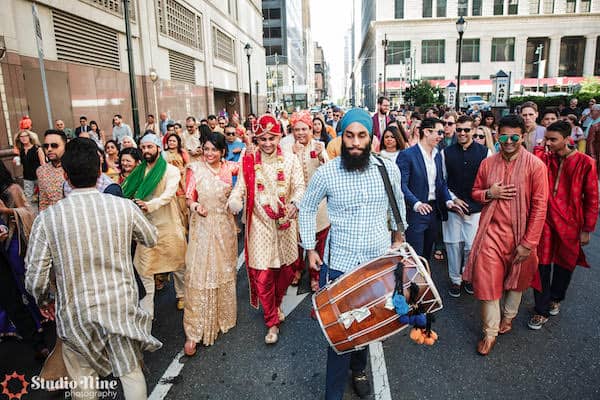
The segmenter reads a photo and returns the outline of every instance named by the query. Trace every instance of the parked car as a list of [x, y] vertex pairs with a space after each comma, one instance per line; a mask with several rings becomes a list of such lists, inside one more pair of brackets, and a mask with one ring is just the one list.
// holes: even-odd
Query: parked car
[[462, 107], [469, 109], [473, 109], [475, 105], [480, 110], [487, 110], [490, 108], [490, 104], [481, 97], [482, 96], [476, 95], [468, 95], [463, 98], [463, 102]]

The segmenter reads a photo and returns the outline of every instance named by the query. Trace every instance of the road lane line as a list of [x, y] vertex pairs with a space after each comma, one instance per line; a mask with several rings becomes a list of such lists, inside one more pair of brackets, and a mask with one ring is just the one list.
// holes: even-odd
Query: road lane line
[[169, 391], [173, 384], [173, 380], [179, 375], [184, 365], [180, 360], [184, 355], [184, 351], [182, 350], [177, 354], [168, 367], [152, 391], [152, 392], [148, 398], [148, 400], [160, 400], [164, 399]]
[[[172, 386], [175, 379], [181, 372], [185, 364], [185, 363], [179, 361], [185, 356], [183, 350], [177, 354], [161, 377], [148, 398], [150, 400], [163, 400], [167, 395]], [[299, 295], [297, 293], [298, 288], [289, 286], [282, 302], [282, 310], [287, 317], [304, 299], [309, 294], [307, 293]], [[238, 257], [237, 270], [239, 271], [245, 261], [244, 253], [243, 249]]]
[[376, 342], [369, 345], [369, 350], [371, 367], [373, 378], [373, 388], [374, 398], [377, 400], [391, 400], [391, 394], [383, 349], [382, 342]]

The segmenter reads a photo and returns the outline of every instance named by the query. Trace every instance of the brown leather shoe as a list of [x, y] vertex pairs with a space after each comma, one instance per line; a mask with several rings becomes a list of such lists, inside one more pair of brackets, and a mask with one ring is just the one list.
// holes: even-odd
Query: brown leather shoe
[[498, 332], [500, 335], [505, 334], [511, 331], [512, 329], [512, 325], [513, 319], [504, 318], [503, 317], [499, 326], [499, 330]]
[[486, 356], [490, 353], [496, 342], [496, 337], [491, 337], [487, 336], [478, 342], [477, 348], [477, 352], [481, 355]]

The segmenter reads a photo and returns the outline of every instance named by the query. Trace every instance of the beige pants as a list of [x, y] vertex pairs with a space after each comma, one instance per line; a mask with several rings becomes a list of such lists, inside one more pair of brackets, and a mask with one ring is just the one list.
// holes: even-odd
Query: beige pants
[[[154, 306], [155, 284], [154, 276], [149, 277], [140, 275], [140, 278], [143, 284], [146, 291], [146, 296], [140, 300], [140, 307], [145, 311], [149, 313], [153, 316], [154, 314]], [[184, 298], [184, 281], [185, 269], [181, 269], [181, 270], [173, 272], [174, 287], [176, 296], [176, 298]]]
[[[68, 344], [64, 343], [62, 349], [63, 359], [69, 375], [72, 381], [81, 382], [82, 378], [95, 382], [98, 375], [88, 362], [82, 355], [71, 348]], [[147, 392], [145, 378], [140, 366], [139, 366], [131, 372], [120, 377], [121, 382], [124, 394], [126, 400], [147, 400]], [[98, 393], [92, 388], [79, 387], [71, 391], [71, 399], [81, 400], [98, 399]]]
[[516, 317], [521, 302], [522, 292], [512, 291], [505, 291], [502, 300], [502, 310], [501, 307], [500, 300], [481, 301], [481, 313], [484, 335], [490, 337], [496, 337], [498, 333], [501, 317], [512, 319]]

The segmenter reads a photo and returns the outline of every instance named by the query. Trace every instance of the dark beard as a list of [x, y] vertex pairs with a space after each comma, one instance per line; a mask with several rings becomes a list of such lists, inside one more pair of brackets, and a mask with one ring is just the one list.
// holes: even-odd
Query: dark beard
[[146, 154], [144, 155], [144, 159], [145, 159], [147, 163], [151, 164], [155, 162], [159, 155], [159, 152], [158, 152], [154, 154]]
[[367, 146], [364, 150], [363, 148], [361, 155], [357, 156], [352, 156], [347, 148], [342, 140], [341, 148], [341, 152], [342, 166], [348, 171], [363, 171], [368, 167], [370, 159], [370, 153], [371, 141]]

